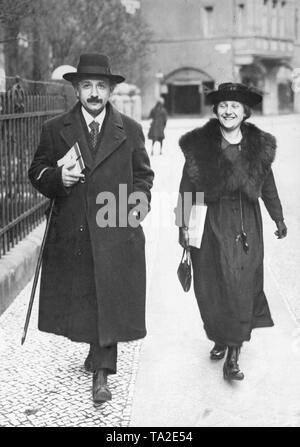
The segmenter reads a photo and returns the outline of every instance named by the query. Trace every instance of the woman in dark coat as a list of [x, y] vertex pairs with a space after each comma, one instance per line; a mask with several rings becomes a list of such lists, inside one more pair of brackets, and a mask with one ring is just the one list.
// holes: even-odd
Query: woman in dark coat
[[154, 155], [154, 145], [157, 140], [160, 145], [160, 154], [162, 154], [162, 148], [164, 137], [165, 139], [164, 131], [167, 121], [167, 114], [166, 110], [163, 105], [165, 101], [161, 97], [153, 108], [150, 113], [150, 117], [152, 120], [149, 130], [148, 134], [148, 138], [152, 141], [152, 148], [151, 155]]
[[[207, 206], [207, 212], [200, 249], [191, 246], [191, 254], [194, 277], [194, 289], [207, 337], [215, 343], [210, 353], [211, 359], [218, 360], [223, 358], [228, 347], [227, 357], [223, 368], [224, 379], [241, 380], [245, 377], [239, 368], [238, 359], [240, 349], [244, 341], [250, 341], [252, 328], [274, 326], [263, 287], [263, 233], [261, 212], [258, 198], [261, 197], [271, 217], [277, 225], [276, 235], [279, 239], [285, 237], [287, 232], [271, 166], [275, 156], [276, 140], [272, 135], [245, 121], [251, 114], [250, 108], [261, 101], [261, 95], [241, 84], [226, 83], [220, 85], [217, 91], [211, 92], [208, 97], [214, 106], [213, 110], [218, 119], [212, 119], [201, 128], [197, 128], [181, 137], [179, 144], [185, 156], [185, 162], [180, 188], [181, 198], [184, 192], [191, 192], [195, 198], [195, 192], [204, 192], [204, 201]], [[185, 215], [178, 211], [176, 223], [179, 227], [179, 242], [184, 247], [189, 247], [188, 217], [190, 211], [185, 209]]]

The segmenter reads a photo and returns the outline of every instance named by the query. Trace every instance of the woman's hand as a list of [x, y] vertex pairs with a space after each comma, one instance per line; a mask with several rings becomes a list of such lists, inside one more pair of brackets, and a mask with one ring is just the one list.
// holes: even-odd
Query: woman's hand
[[189, 246], [189, 238], [188, 227], [179, 227], [179, 243], [183, 248], [187, 249]]
[[287, 228], [284, 222], [285, 221], [278, 221], [277, 223], [276, 221], [277, 231], [276, 229], [275, 234], [279, 240], [280, 239], [283, 238], [287, 236]]

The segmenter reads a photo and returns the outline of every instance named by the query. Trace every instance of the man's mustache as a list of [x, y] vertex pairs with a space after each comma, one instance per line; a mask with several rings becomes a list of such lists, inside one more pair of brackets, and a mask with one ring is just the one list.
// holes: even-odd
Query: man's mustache
[[102, 104], [103, 102], [103, 100], [97, 97], [92, 97], [86, 100], [88, 101], [86, 102], [91, 103], [98, 103]]

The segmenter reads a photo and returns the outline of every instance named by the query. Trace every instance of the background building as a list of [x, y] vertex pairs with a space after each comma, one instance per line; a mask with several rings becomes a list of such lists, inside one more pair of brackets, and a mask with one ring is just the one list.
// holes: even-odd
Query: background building
[[207, 110], [205, 99], [205, 91], [216, 86], [221, 82], [233, 80], [253, 85], [264, 91], [264, 100], [258, 109], [264, 114], [274, 114], [294, 111], [300, 112], [299, 95], [294, 95], [292, 87], [293, 70], [300, 66], [300, 0], [141, 0], [142, 16], [153, 31], [147, 70], [142, 70], [141, 76], [143, 99], [143, 115], [147, 116], [158, 95], [164, 96], [169, 114], [205, 114]]

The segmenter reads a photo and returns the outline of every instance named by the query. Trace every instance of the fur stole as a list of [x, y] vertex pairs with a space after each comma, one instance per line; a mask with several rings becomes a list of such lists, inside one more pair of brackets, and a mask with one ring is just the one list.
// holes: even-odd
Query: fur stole
[[245, 122], [241, 124], [241, 129], [243, 137], [241, 144], [241, 152], [234, 163], [226, 159], [221, 148], [222, 135], [220, 130], [219, 121], [216, 119], [211, 119], [208, 123], [187, 133], [180, 138], [179, 144], [184, 154], [186, 161], [185, 169], [191, 183], [195, 186], [196, 191], [204, 191], [205, 201], [215, 201], [223, 194], [235, 192], [239, 190], [243, 193], [251, 200], [256, 200], [261, 194], [261, 188], [274, 160], [276, 151], [276, 141], [274, 136], [261, 130], [253, 124]]

